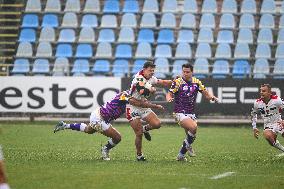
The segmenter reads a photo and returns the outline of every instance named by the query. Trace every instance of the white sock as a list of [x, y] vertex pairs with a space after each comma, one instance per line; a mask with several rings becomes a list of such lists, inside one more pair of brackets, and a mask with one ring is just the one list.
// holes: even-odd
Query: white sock
[[4, 183], [0, 184], [0, 189], [10, 189], [9, 185], [7, 183]]
[[278, 140], [276, 140], [276, 141], [273, 145], [274, 147], [282, 151], [283, 153], [284, 151], [284, 147], [280, 144]]
[[81, 123], [80, 127], [80, 131], [84, 132], [86, 127], [88, 126], [84, 123]]

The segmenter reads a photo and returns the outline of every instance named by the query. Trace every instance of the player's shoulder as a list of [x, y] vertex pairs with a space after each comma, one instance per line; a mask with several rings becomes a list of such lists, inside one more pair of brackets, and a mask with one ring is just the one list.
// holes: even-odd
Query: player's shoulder
[[201, 82], [198, 78], [194, 77], [192, 77], [192, 83], [201, 83]]
[[259, 98], [255, 100], [255, 103], [263, 103], [263, 99], [261, 98]]
[[124, 101], [128, 101], [131, 96], [129, 91], [122, 91], [122, 92], [118, 94], [119, 98], [119, 100]]

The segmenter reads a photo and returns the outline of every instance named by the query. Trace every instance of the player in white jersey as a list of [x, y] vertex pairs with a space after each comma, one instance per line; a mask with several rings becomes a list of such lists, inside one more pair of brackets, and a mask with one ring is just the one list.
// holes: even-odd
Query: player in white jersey
[[10, 188], [7, 182], [7, 178], [5, 173], [4, 164], [4, 159], [1, 146], [0, 144], [0, 189], [10, 189]]
[[[161, 122], [155, 113], [149, 108], [143, 108], [135, 106], [128, 104], [126, 108], [126, 118], [129, 120], [130, 124], [134, 131], [136, 136], [135, 143], [137, 155], [137, 161], [146, 161], [142, 153], [142, 137], [144, 133], [146, 139], [151, 141], [151, 137], [148, 131], [154, 129], [159, 129], [161, 126]], [[143, 69], [135, 75], [132, 81], [130, 90], [133, 97], [140, 100], [146, 100], [151, 94], [155, 93], [156, 89], [151, 85], [170, 86], [171, 84], [171, 80], [165, 80], [157, 79], [154, 75], [153, 77], [156, 65], [153, 62], [148, 60], [143, 64]], [[149, 124], [142, 127], [141, 118]]]
[[281, 112], [284, 108], [284, 104], [283, 100], [276, 95], [272, 93], [270, 84], [263, 84], [260, 88], [260, 94], [261, 98], [258, 99], [254, 102], [254, 106], [251, 113], [252, 117], [252, 124], [254, 135], [257, 139], [259, 135], [259, 131], [256, 126], [257, 116], [257, 114], [260, 114], [264, 121], [264, 128], [263, 135], [270, 145], [284, 152], [284, 148], [279, 142], [277, 139], [277, 135], [278, 133], [282, 135], [283, 138], [284, 136], [284, 130], [283, 126], [284, 124], [282, 119], [281, 118]]

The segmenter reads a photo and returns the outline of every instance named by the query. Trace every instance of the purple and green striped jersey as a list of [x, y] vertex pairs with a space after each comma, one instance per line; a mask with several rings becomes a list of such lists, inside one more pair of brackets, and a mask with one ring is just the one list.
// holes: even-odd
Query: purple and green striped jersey
[[194, 77], [192, 77], [191, 81], [186, 81], [181, 77], [176, 77], [178, 78], [174, 79], [170, 89], [169, 90], [174, 96], [175, 101], [174, 102], [174, 111], [175, 113], [194, 114], [195, 103], [197, 95], [197, 93], [206, 90], [205, 86], [204, 86], [200, 80]]
[[100, 109], [100, 114], [105, 122], [108, 123], [109, 123], [113, 120], [115, 120], [125, 113], [126, 105], [127, 104], [129, 103], [129, 100], [131, 97], [129, 93], [125, 91], [122, 92], [117, 94], [113, 99], [108, 102], [103, 106]]

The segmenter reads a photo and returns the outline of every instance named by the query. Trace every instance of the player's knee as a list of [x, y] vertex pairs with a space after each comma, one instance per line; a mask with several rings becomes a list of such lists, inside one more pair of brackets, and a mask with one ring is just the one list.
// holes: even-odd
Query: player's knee
[[117, 143], [121, 142], [121, 135], [117, 135], [114, 137], [113, 138], [114, 143], [119, 144]]
[[152, 128], [157, 129], [159, 129], [161, 126], [161, 121], [159, 120], [157, 120], [151, 124]]

